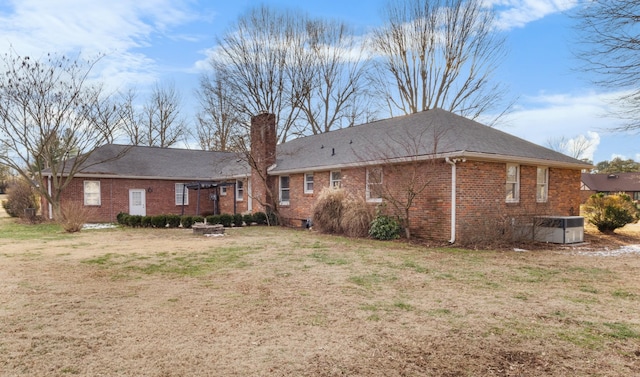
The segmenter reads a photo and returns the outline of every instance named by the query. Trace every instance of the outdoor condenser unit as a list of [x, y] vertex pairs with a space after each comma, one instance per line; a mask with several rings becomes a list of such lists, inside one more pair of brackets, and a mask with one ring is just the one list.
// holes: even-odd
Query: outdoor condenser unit
[[558, 243], [575, 243], [584, 241], [584, 218], [580, 216], [546, 216], [542, 217], [536, 217], [534, 221], [534, 240], [543, 242]]

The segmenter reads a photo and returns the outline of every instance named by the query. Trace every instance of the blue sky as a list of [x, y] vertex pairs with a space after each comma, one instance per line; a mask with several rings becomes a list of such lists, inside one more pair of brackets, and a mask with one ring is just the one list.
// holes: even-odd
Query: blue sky
[[[242, 0], [221, 1], [193, 0], [113, 0], [107, 1], [69, 0], [0, 0], [0, 46], [4, 52], [11, 47], [20, 55], [41, 56], [47, 52], [92, 54], [105, 53], [96, 73], [112, 87], [136, 86], [141, 94], [157, 82], [174, 81], [181, 92], [185, 114], [191, 114], [195, 108], [193, 93], [197, 86], [197, 79], [207, 57], [207, 51], [214, 47], [215, 38], [229, 29], [236, 19], [250, 8], [263, 3], [278, 7], [298, 9], [315, 16], [340, 19], [349, 23], [363, 35], [381, 23], [380, 10], [386, 0], [280, 0], [264, 1]], [[570, 52], [576, 40], [567, 12], [579, 5], [579, 0], [484, 0], [498, 11], [498, 27], [507, 37], [508, 56], [498, 70], [496, 78], [508, 86], [512, 97], [516, 99], [514, 110], [498, 128], [543, 146], [551, 138], [588, 138], [593, 146], [590, 156], [597, 162], [619, 156], [640, 161], [639, 134], [610, 133], [608, 129], [619, 124], [618, 120], [605, 117], [611, 99], [616, 95], [593, 86], [585, 73], [574, 70], [579, 64]]]

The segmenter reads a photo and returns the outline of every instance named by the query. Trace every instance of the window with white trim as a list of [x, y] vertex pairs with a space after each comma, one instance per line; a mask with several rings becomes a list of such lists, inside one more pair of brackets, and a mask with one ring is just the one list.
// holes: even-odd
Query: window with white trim
[[222, 196], [226, 196], [227, 194], [227, 186], [220, 186], [220, 195]]
[[548, 173], [549, 171], [547, 167], [537, 167], [537, 173], [536, 196], [536, 201], [542, 203], [547, 202], [548, 198]]
[[637, 192], [633, 192], [633, 200], [638, 201], [640, 201], [640, 191], [635, 191]]
[[304, 176], [304, 192], [305, 194], [309, 194], [313, 193], [314, 177], [314, 173], [305, 173]]
[[289, 205], [290, 201], [290, 177], [288, 176], [280, 176], [279, 193], [279, 201], [281, 205]]
[[84, 206], [97, 206], [101, 205], [100, 181], [84, 181]]
[[520, 167], [516, 164], [506, 164], [506, 202], [510, 202], [514, 203], [519, 201], [520, 172]]
[[330, 187], [333, 188], [340, 188], [341, 186], [341, 172], [339, 171], [331, 171], [330, 174]]
[[366, 168], [366, 200], [370, 202], [382, 202], [382, 188], [383, 172], [381, 167]]
[[190, 191], [186, 187], [184, 183], [176, 183], [175, 186], [175, 205], [188, 205], [188, 191]]
[[236, 201], [243, 201], [244, 189], [244, 181], [240, 180], [236, 180]]

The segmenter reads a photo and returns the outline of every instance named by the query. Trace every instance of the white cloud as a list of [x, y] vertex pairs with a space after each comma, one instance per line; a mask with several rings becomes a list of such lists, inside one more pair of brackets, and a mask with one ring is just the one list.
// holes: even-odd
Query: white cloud
[[535, 21], [551, 14], [566, 11], [577, 5], [578, 0], [485, 0], [486, 7], [493, 7], [497, 12], [497, 20], [498, 28], [504, 30], [525, 26], [527, 23]]
[[188, 11], [186, 1], [161, 0], [122, 0], [100, 1], [72, 0], [13, 0], [7, 8], [11, 9], [11, 13], [0, 13], [0, 47], [6, 52], [11, 46], [17, 54], [38, 57], [50, 52], [65, 54], [81, 54], [91, 57], [100, 54], [106, 54], [96, 69], [101, 77], [108, 77], [110, 81], [122, 83], [126, 80], [134, 80], [143, 84], [153, 80], [155, 69], [154, 62], [137, 49], [149, 47], [152, 37], [166, 33], [170, 28], [187, 22], [195, 17]]
[[611, 99], [616, 97], [617, 93], [604, 93], [588, 92], [583, 94], [559, 93], [547, 94], [543, 93], [537, 96], [521, 98], [521, 103], [502, 123], [506, 125], [499, 128], [509, 133], [540, 145], [546, 145], [549, 140], [555, 138], [564, 138], [570, 143], [575, 143], [581, 139], [589, 141], [592, 145], [586, 154], [588, 158], [594, 160], [594, 155], [598, 149], [603, 147], [600, 135], [613, 127], [619, 126], [621, 121], [606, 116], [610, 108]]

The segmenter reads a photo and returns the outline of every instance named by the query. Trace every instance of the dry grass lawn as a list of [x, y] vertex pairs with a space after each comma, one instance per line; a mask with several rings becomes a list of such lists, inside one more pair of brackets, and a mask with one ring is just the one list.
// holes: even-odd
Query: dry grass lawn
[[343, 238], [281, 228], [253, 227], [230, 229], [225, 237], [211, 238], [194, 236], [190, 230], [117, 229], [84, 231], [77, 234], [64, 234], [52, 225], [25, 226], [0, 218], [0, 376], [522, 376], [640, 376], [640, 253], [606, 256], [594, 252], [622, 244], [640, 244], [640, 233], [632, 227], [613, 237], [590, 237], [588, 245], [522, 252], [508, 251], [475, 251]]

